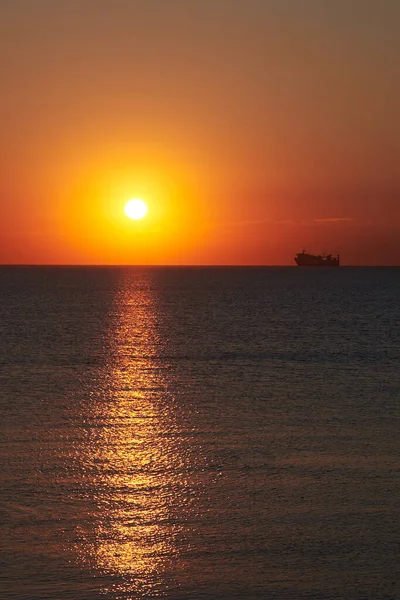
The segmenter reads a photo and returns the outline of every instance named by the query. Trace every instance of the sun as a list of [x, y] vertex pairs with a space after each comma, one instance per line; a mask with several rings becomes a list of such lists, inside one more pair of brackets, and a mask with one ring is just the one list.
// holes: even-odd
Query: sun
[[128, 201], [125, 205], [124, 210], [125, 214], [131, 219], [138, 220], [144, 218], [148, 211], [148, 208], [146, 204], [143, 200], [139, 199], [133, 199]]

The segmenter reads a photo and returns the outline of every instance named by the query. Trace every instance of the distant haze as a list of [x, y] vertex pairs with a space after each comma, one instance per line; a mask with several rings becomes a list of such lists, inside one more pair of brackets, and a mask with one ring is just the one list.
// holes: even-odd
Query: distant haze
[[[293, 264], [293, 255], [304, 248], [314, 252], [340, 252], [343, 264], [400, 264], [400, 116], [400, 2], [394, 0], [59, 0], [5, 0], [0, 3], [0, 107], [1, 123], [0, 198], [0, 263], [267, 264]], [[149, 206], [149, 215], [138, 223], [124, 217], [123, 203], [135, 197], [143, 198]]]

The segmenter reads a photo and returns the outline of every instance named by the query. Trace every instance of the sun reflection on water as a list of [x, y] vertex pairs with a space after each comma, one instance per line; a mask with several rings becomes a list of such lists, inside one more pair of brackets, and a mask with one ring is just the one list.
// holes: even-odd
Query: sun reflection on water
[[115, 319], [112, 341], [114, 361], [109, 375], [106, 396], [95, 403], [86, 468], [91, 474], [96, 505], [94, 532], [86, 544], [86, 557], [96, 570], [111, 578], [114, 592], [131, 593], [138, 597], [153, 597], [161, 594], [164, 572], [177, 553], [174, 541], [180, 527], [170, 516], [171, 507], [179, 501], [182, 485], [179, 475], [182, 471], [182, 461], [177, 444], [178, 437], [172, 409], [173, 397], [168, 388], [168, 380], [163, 373], [167, 366], [164, 362], [157, 361], [157, 353], [162, 345], [157, 336], [158, 302], [152, 289], [150, 276], [143, 272], [137, 280], [133, 278], [123, 279], [115, 299]]

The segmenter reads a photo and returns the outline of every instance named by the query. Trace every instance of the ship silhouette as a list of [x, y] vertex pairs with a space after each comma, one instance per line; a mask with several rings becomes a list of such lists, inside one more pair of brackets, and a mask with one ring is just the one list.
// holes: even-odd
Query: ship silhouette
[[336, 267], [340, 266], [340, 258], [339, 253], [336, 258], [331, 255], [333, 254], [314, 255], [307, 252], [304, 249], [301, 253], [297, 253], [294, 259], [298, 266], [332, 267]]

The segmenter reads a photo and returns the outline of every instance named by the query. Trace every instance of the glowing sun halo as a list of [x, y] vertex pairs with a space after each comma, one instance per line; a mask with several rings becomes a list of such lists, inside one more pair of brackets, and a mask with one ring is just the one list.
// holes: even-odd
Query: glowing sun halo
[[131, 219], [138, 220], [143, 218], [148, 212], [148, 208], [146, 204], [143, 200], [139, 199], [133, 199], [128, 201], [125, 205], [124, 210], [125, 214]]

